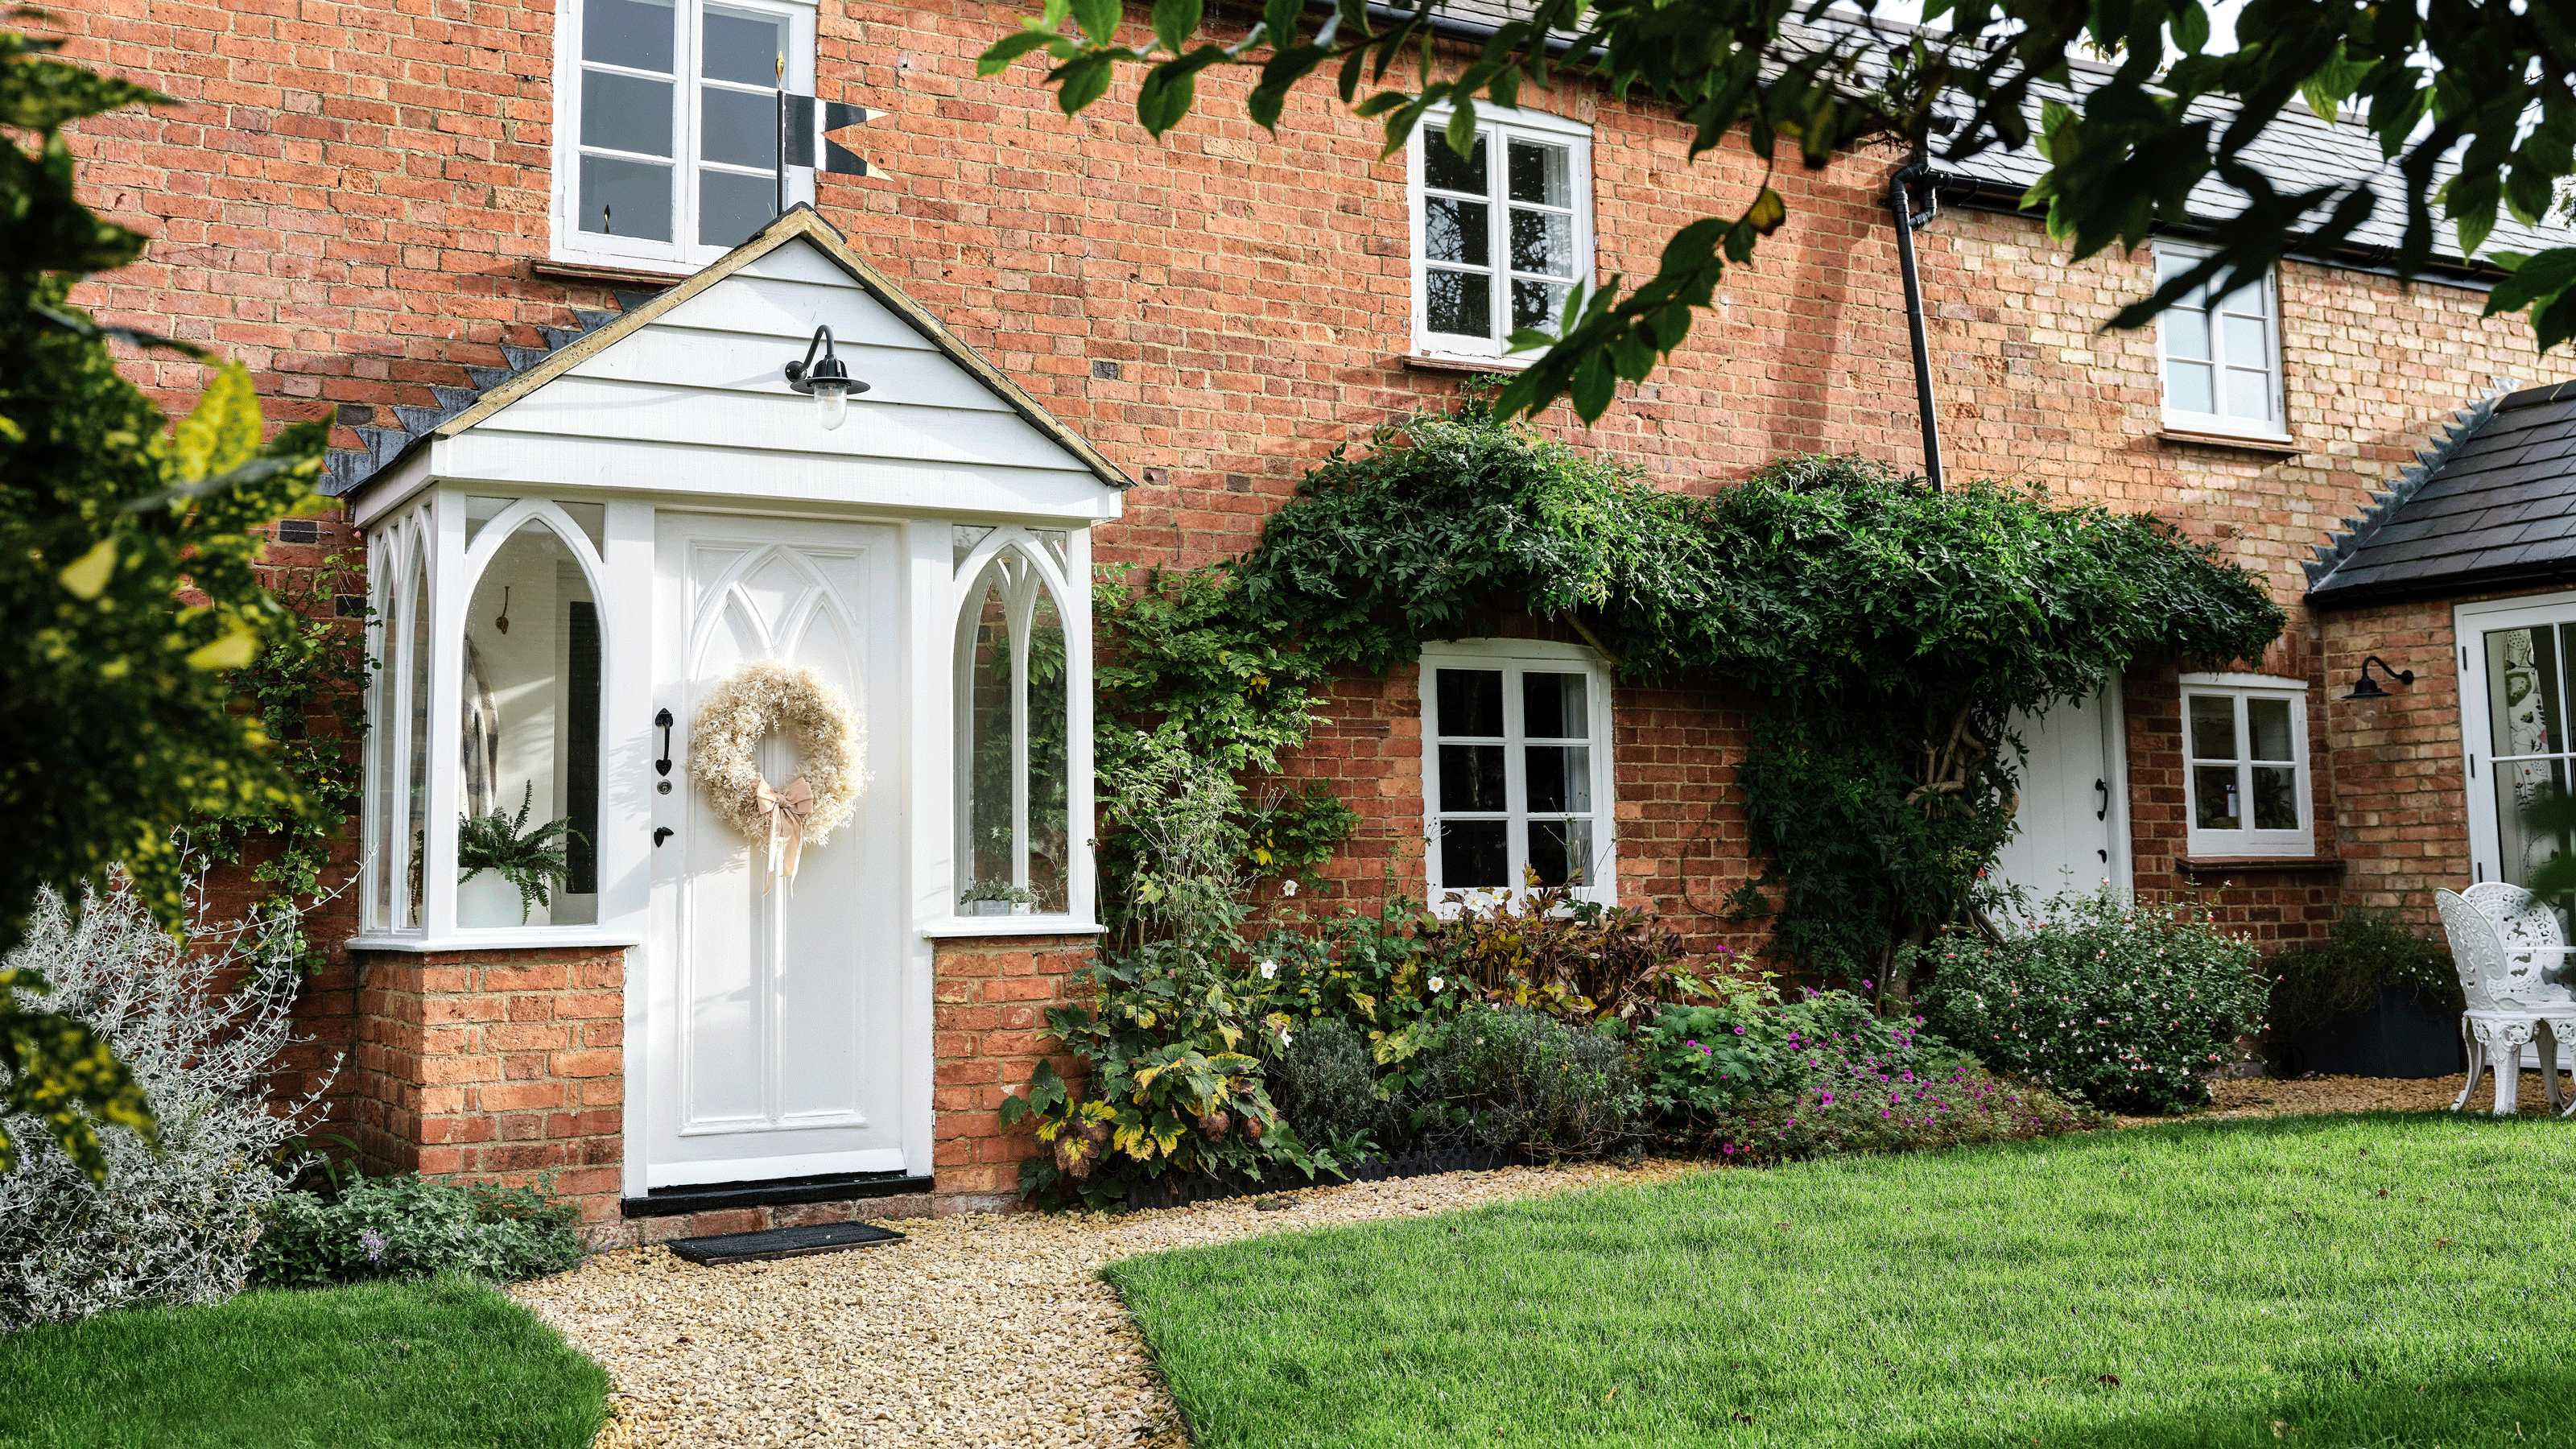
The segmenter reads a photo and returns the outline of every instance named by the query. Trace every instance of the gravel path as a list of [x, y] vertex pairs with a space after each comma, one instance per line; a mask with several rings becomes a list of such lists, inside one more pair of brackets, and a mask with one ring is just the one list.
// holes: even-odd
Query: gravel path
[[[1291, 1208], [1261, 1212], [1250, 1199], [1114, 1217], [1024, 1214], [888, 1222], [910, 1241], [800, 1260], [717, 1268], [690, 1266], [656, 1246], [596, 1256], [575, 1271], [510, 1291], [611, 1372], [613, 1421], [594, 1449], [644, 1449], [648, 1446], [1133, 1446], [1180, 1449], [1187, 1441], [1138, 1331], [1097, 1269], [1116, 1258], [1299, 1228], [1451, 1210], [1611, 1182], [1667, 1178], [1709, 1169], [1706, 1163], [1655, 1160], [1640, 1167], [1517, 1168], [1295, 1191]], [[2377, 1110], [2447, 1110], [2461, 1077], [2415, 1080], [2336, 1078], [2222, 1081], [2209, 1116], [2242, 1117]], [[2536, 1072], [2523, 1080], [2522, 1111], [2537, 1112], [2544, 1098]], [[2470, 1107], [2482, 1111], [2493, 1099], [2483, 1086]], [[2168, 1119], [2120, 1119], [2124, 1127]]]
[[1185, 1443], [1175, 1410], [1124, 1307], [1096, 1270], [1116, 1258], [1297, 1228], [1449, 1210], [1616, 1181], [1631, 1182], [1709, 1170], [1705, 1163], [1656, 1161], [1637, 1167], [1515, 1168], [1295, 1191], [1293, 1207], [1263, 1212], [1248, 1199], [1118, 1217], [1021, 1214], [887, 1222], [910, 1241], [796, 1260], [727, 1267], [693, 1267], [656, 1246], [598, 1255], [571, 1273], [514, 1287], [510, 1292], [610, 1371], [614, 1419], [594, 1449], [641, 1449], [645, 1446], [1150, 1446], [1177, 1449]]

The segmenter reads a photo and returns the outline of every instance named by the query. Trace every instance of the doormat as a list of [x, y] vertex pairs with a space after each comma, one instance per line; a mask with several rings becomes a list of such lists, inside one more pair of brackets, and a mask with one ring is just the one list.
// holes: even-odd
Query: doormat
[[674, 1254], [694, 1264], [717, 1266], [819, 1254], [905, 1240], [905, 1234], [861, 1223], [835, 1223], [672, 1240], [667, 1244]]

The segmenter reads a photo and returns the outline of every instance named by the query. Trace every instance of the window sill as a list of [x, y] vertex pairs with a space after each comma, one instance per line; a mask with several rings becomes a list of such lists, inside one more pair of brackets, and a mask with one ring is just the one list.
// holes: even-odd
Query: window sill
[[2199, 447], [2214, 447], [2261, 453], [2285, 458], [2300, 456], [2305, 450], [2302, 444], [2287, 436], [2239, 434], [2168, 425], [2157, 435], [2164, 441]]
[[2245, 874], [2342, 874], [2347, 864], [2339, 858], [2324, 857], [2257, 856], [2200, 856], [2176, 859], [2176, 870], [2188, 875]]
[[1098, 924], [1076, 921], [1068, 917], [1003, 917], [959, 918], [923, 926], [918, 933], [927, 940], [982, 937], [1097, 936], [1106, 929]]
[[1447, 374], [1470, 375], [1523, 372], [1532, 365], [1532, 360], [1500, 357], [1462, 357], [1419, 354], [1405, 354], [1399, 360], [1404, 370]]
[[673, 285], [685, 279], [688, 272], [584, 263], [541, 260], [530, 263], [531, 275], [545, 279], [658, 288]]
[[634, 933], [583, 927], [535, 927], [451, 933], [440, 937], [384, 933], [356, 935], [346, 942], [350, 950], [418, 953], [460, 953], [495, 950], [572, 949], [603, 947], [631, 948], [643, 945], [643, 937]]

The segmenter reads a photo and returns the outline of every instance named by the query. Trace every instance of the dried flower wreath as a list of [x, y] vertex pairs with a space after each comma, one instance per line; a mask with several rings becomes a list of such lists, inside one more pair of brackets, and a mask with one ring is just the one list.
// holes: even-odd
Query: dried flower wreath
[[[825, 845], [832, 831], [850, 818], [867, 779], [863, 723], [847, 698], [809, 669], [772, 660], [747, 664], [714, 688], [702, 702], [690, 743], [690, 775], [706, 789], [718, 815], [751, 840], [772, 842], [771, 871], [793, 877], [800, 847]], [[811, 793], [802, 800], [795, 782], [775, 789], [759, 773], [756, 747], [771, 732], [784, 734], [800, 760], [796, 777]]]

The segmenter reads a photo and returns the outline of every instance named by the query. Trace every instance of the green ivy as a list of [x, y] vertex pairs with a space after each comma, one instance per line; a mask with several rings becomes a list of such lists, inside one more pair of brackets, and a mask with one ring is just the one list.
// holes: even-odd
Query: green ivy
[[1882, 464], [1853, 457], [1792, 457], [1706, 496], [1656, 488], [1639, 471], [1505, 422], [1472, 393], [1452, 414], [1421, 413], [1375, 430], [1363, 455], [1340, 449], [1310, 473], [1245, 558], [1185, 575], [1164, 575], [1104, 608], [1116, 662], [1102, 671], [1107, 713], [1169, 718], [1235, 768], [1275, 771], [1279, 753], [1304, 742], [1318, 682], [1337, 665], [1380, 671], [1415, 659], [1424, 640], [1491, 635], [1508, 612], [1564, 621], [1604, 649], [1629, 683], [1733, 687], [1754, 705], [1753, 740], [1737, 781], [1764, 874], [1732, 899], [1734, 916], [1774, 920], [1773, 952], [1820, 977], [1881, 977], [1903, 946], [1972, 907], [1976, 878], [2012, 832], [2020, 751], [2011, 720], [2094, 695], [2114, 672], [2161, 658], [2219, 661], [2260, 656], [2287, 618], [2256, 577], [2152, 517], [2056, 503], [2041, 487], [1983, 480], [1940, 494]]
[[[261, 657], [233, 677], [243, 697], [257, 710], [276, 762], [295, 780], [302, 807], [274, 801], [255, 801], [206, 818], [193, 828], [192, 842], [212, 864], [237, 863], [248, 841], [272, 842], [275, 851], [253, 868], [253, 879], [272, 888], [252, 910], [285, 919], [320, 893], [332, 843], [357, 816], [364, 783], [359, 746], [367, 729], [361, 702], [374, 663], [364, 651], [363, 624], [371, 609], [352, 617], [341, 614], [338, 585], [356, 574], [350, 561], [335, 553], [313, 575], [278, 591], [290, 611], [285, 626]], [[301, 949], [304, 969], [318, 972], [327, 962], [327, 953], [307, 940]], [[334, 720], [331, 729], [312, 728], [318, 713]]]

